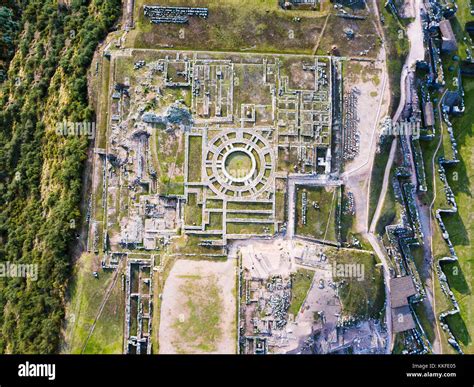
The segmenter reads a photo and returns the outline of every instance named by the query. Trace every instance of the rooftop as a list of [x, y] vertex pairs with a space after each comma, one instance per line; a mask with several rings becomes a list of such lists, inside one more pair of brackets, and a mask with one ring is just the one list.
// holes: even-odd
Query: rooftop
[[403, 332], [415, 328], [415, 323], [409, 306], [401, 306], [403, 307], [398, 307], [392, 310], [392, 328], [395, 333]]
[[396, 308], [408, 305], [408, 298], [416, 294], [416, 290], [412, 278], [409, 276], [404, 276], [391, 279], [390, 283], [390, 287], [391, 307]]

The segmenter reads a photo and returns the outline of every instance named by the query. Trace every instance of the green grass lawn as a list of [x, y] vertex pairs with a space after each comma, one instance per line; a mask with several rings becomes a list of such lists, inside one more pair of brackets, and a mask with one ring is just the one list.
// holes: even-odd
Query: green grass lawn
[[228, 202], [227, 205], [227, 209], [234, 210], [253, 210], [256, 212], [263, 210], [272, 210], [272, 204], [270, 203], [248, 202]]
[[[296, 234], [310, 237], [322, 240], [337, 241], [336, 234], [336, 217], [337, 189], [330, 187], [297, 186], [297, 192], [296, 217]], [[303, 225], [302, 202], [303, 192], [306, 192], [307, 201], [306, 212], [306, 223]], [[313, 203], [319, 206], [319, 209], [313, 207]]]
[[252, 161], [250, 157], [246, 153], [237, 150], [229, 154], [229, 155], [226, 159], [224, 167], [228, 173], [232, 176], [236, 178], [241, 178], [248, 175], [251, 170], [252, 166]]
[[258, 235], [263, 234], [269, 234], [269, 235], [274, 233], [274, 228], [272, 223], [264, 223], [266, 224], [258, 223], [239, 223], [227, 222], [227, 234], [254, 234]]
[[393, 352], [392, 350], [392, 354], [401, 354], [405, 347], [404, 338], [404, 332], [395, 334]]
[[200, 182], [201, 180], [202, 153], [202, 136], [189, 136], [188, 161], [188, 182]]
[[[76, 354], [81, 353], [84, 345], [107, 289], [112, 282], [112, 272], [100, 271], [98, 280], [91, 274], [98, 266], [92, 255], [84, 254], [78, 262], [75, 269], [76, 273], [74, 282], [70, 287], [70, 298], [67, 309], [67, 323], [65, 331], [65, 346], [63, 352]], [[119, 278], [98, 320], [94, 331], [85, 348], [83, 353], [110, 353], [121, 354], [123, 347], [123, 333], [125, 298]]]
[[184, 209], [184, 214], [185, 224], [191, 226], [197, 226], [202, 224], [202, 205], [197, 203], [198, 198], [196, 193], [189, 193], [187, 202]]
[[107, 122], [108, 116], [107, 114], [109, 106], [109, 98], [110, 66], [110, 60], [104, 56], [101, 62], [100, 62], [102, 66], [100, 86], [100, 90], [98, 102], [98, 109], [100, 109], [100, 115], [99, 113], [100, 120], [98, 123], [97, 131], [97, 135], [98, 139], [96, 140], [99, 148], [105, 148], [107, 140], [106, 136], [107, 128]]
[[122, 289], [122, 284], [119, 277], [108, 300], [96, 324], [94, 331], [85, 348], [84, 353], [89, 354], [120, 354], [123, 350], [123, 339], [125, 315], [125, 295]]
[[424, 260], [423, 252], [423, 248], [421, 246], [411, 245], [410, 248], [411, 253], [413, 257], [416, 268], [419, 273], [422, 280], [424, 281], [427, 279], [423, 276], [427, 274], [422, 271]]
[[227, 219], [248, 219], [267, 220], [271, 220], [271, 216], [270, 214], [251, 212], [252, 213], [235, 212], [231, 212], [233, 213], [228, 212], [227, 215]]
[[222, 209], [223, 207], [223, 201], [219, 199], [207, 199], [206, 202], [206, 208], [211, 209]]
[[296, 273], [292, 277], [292, 292], [291, 303], [288, 312], [296, 317], [304, 301], [309, 290], [315, 273], [311, 270], [303, 269], [298, 269]]
[[284, 223], [285, 220], [285, 213], [286, 199], [286, 195], [284, 191], [282, 190], [277, 190], [275, 194], [276, 221], [277, 220]]
[[209, 214], [209, 223], [208, 228], [211, 230], [222, 230], [223, 226], [223, 214], [221, 213], [214, 212]]

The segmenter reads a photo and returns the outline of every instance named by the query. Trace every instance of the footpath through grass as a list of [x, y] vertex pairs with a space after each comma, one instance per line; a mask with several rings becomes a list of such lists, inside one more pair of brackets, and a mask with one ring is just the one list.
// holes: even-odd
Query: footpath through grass
[[123, 341], [125, 297], [120, 277], [117, 281], [88, 341], [87, 338], [108, 288], [113, 282], [113, 272], [99, 271], [99, 278], [95, 278], [92, 274], [97, 269], [98, 261], [91, 254], [83, 254], [77, 264], [75, 270], [75, 281], [70, 288], [71, 293], [66, 316], [65, 341], [62, 352], [76, 354], [80, 354], [86, 342], [84, 353], [107, 354], [121, 354], [123, 350]]

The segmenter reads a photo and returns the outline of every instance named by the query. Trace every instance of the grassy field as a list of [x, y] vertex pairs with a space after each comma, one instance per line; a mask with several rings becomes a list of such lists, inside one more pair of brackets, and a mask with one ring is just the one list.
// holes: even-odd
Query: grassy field
[[223, 226], [223, 214], [221, 213], [214, 212], [209, 214], [209, 222], [208, 229], [213, 230], [222, 230]]
[[[367, 18], [363, 20], [353, 20], [341, 18], [332, 13], [329, 17], [324, 34], [321, 39], [317, 52], [320, 55], [334, 54], [340, 56], [360, 56], [362, 52], [367, 51], [367, 57], [375, 57], [380, 46], [380, 41], [374, 25], [372, 14], [362, 11], [357, 13]], [[345, 31], [350, 28], [354, 32], [355, 36], [351, 39], [347, 38]], [[354, 13], [351, 9], [350, 13]]]
[[444, 266], [450, 285], [460, 305], [461, 311], [460, 316], [450, 318], [449, 323], [454, 333], [461, 343], [466, 353], [474, 353], [474, 344], [472, 340], [474, 333], [474, 298], [472, 294], [474, 283], [474, 256], [472, 246], [472, 242], [474, 238], [474, 215], [472, 210], [474, 206], [473, 192], [474, 188], [473, 172], [474, 160], [474, 125], [472, 121], [474, 114], [474, 79], [465, 79], [464, 80], [466, 111], [463, 115], [453, 120], [456, 140], [458, 144], [460, 163], [447, 174], [449, 183], [454, 192], [458, 206], [458, 213], [444, 218], [445, 223], [459, 259], [459, 265]]
[[[385, 227], [394, 223], [397, 219], [397, 205], [394, 193], [390, 186], [385, 198], [380, 216], [376, 225], [376, 233], [382, 236], [385, 232]], [[392, 181], [394, 173], [394, 168], [392, 168], [390, 175], [390, 182]]]
[[[197, 254], [205, 252], [202, 247], [198, 246], [200, 239], [192, 236], [184, 236], [174, 242], [170, 250], [170, 254], [165, 253], [160, 256], [160, 265], [162, 265], [163, 270], [155, 273], [153, 282], [154, 288], [154, 293], [153, 298], [154, 302], [153, 319], [152, 323], [154, 328], [152, 334], [152, 344], [153, 354], [158, 354], [160, 349], [159, 336], [159, 329], [155, 327], [160, 327], [162, 300], [163, 302], [162, 296], [164, 290], [164, 286], [175, 263], [179, 258], [179, 253], [188, 253]], [[213, 261], [224, 261], [228, 258], [225, 255], [220, 258], [215, 257], [209, 258]], [[187, 257], [188, 260], [193, 259], [206, 259], [198, 256], [194, 256], [192, 257]], [[206, 252], [209, 253], [208, 249]]]
[[[112, 272], [106, 272], [98, 270], [99, 264], [98, 259], [88, 254], [84, 254], [78, 262], [75, 269], [76, 273], [75, 280], [70, 289], [70, 299], [67, 310], [67, 323], [65, 331], [65, 346], [62, 352], [75, 354], [81, 353], [84, 348], [84, 353], [121, 354], [123, 347], [124, 312], [125, 305], [125, 297], [119, 277], [97, 322], [93, 333], [85, 346], [89, 332], [108, 288], [112, 284], [113, 276]], [[100, 271], [98, 279], [92, 275], [93, 271]]]
[[[435, 286], [436, 312], [437, 315], [443, 311], [452, 309], [452, 305], [444, 295], [441, 289], [440, 282], [435, 279]], [[441, 344], [443, 353], [451, 354], [458, 353], [454, 349], [448, 342], [448, 335], [444, 331], [440, 329], [441, 335]]]
[[401, 354], [405, 347], [404, 340], [404, 332], [395, 334], [394, 342], [394, 346], [392, 352], [392, 354]]
[[152, 140], [155, 145], [152, 149], [152, 156], [157, 172], [159, 184], [159, 190], [160, 194], [169, 195], [184, 195], [184, 135], [179, 129], [172, 133], [167, 132], [162, 128], [157, 128], [152, 133]]
[[[242, 51], [249, 50], [263, 52], [311, 53], [322, 28], [325, 13], [317, 11], [305, 10], [284, 11], [275, 0], [186, 0], [186, 6], [194, 6], [209, 7], [209, 19], [190, 18], [189, 23], [185, 25], [153, 25], [143, 14], [143, 4], [155, 5], [157, 1], [145, 0], [137, 0], [135, 7], [135, 15], [136, 29], [129, 33], [126, 45], [130, 47], [143, 48], [166, 48], [223, 51]], [[159, 5], [183, 5], [183, 0], [162, 0]], [[295, 17], [300, 18], [298, 22]]]
[[425, 281], [426, 279], [426, 273], [422, 270], [423, 268], [424, 259], [423, 252], [423, 248], [420, 246], [411, 245], [410, 248], [411, 253], [413, 257], [415, 265], [419, 273], [422, 280]]
[[100, 90], [97, 107], [100, 111], [97, 115], [99, 119], [97, 130], [97, 144], [99, 148], [105, 148], [107, 139], [106, 136], [108, 115], [107, 114], [109, 107], [110, 64], [110, 60], [104, 56], [101, 62], [102, 67], [102, 71], [100, 73]]
[[285, 193], [286, 192], [277, 190], [275, 194], [275, 198], [276, 216], [276, 220], [283, 222], [285, 221], [285, 214], [286, 198]]
[[[221, 315], [223, 308], [223, 301], [220, 293], [221, 290], [217, 283], [217, 279], [215, 276], [209, 277], [204, 280], [199, 276], [189, 276], [184, 284], [180, 287], [180, 291], [183, 297], [184, 303], [189, 314], [188, 318], [183, 321], [178, 320], [174, 323], [173, 327], [180, 337], [180, 341], [184, 341], [186, 344], [201, 352], [212, 352], [216, 350], [216, 344], [221, 338], [223, 333], [220, 324]], [[177, 343], [178, 351], [181, 349]]]
[[261, 213], [257, 213], [253, 212], [253, 213], [233, 212], [232, 213], [228, 212], [227, 215], [227, 219], [250, 219], [267, 220], [271, 220], [271, 215], [269, 214]]
[[235, 353], [236, 347], [236, 289], [236, 270], [235, 261], [231, 260], [201, 259], [194, 257], [183, 259], [173, 257], [169, 260], [165, 258], [166, 263], [164, 272], [159, 274], [160, 282], [165, 287], [160, 287], [162, 296], [158, 306], [160, 317], [155, 329], [160, 331], [157, 336], [159, 343], [159, 354], [181, 353]]
[[250, 157], [245, 153], [241, 151], [235, 151], [230, 154], [226, 159], [224, 167], [231, 176], [238, 178], [245, 176], [251, 171], [252, 165], [252, 161]]
[[413, 309], [421, 325], [427, 336], [428, 340], [432, 343], [435, 338], [435, 329], [436, 329], [435, 325], [435, 321], [430, 320], [425, 307], [424, 307], [423, 303], [418, 303], [413, 305]]
[[369, 225], [371, 222], [377, 206], [382, 187], [382, 185], [385, 169], [388, 161], [391, 144], [393, 140], [391, 139], [385, 141], [381, 146], [380, 153], [375, 154], [374, 162], [372, 170], [370, 186], [369, 201], [369, 208], [368, 219]]
[[120, 354], [123, 350], [123, 338], [125, 315], [125, 295], [122, 289], [122, 284], [119, 278], [114, 287], [96, 324], [94, 331], [89, 340], [84, 350], [85, 354]]
[[272, 210], [272, 204], [270, 203], [248, 202], [228, 202], [227, 205], [227, 209], [234, 210], [252, 210], [256, 211], [263, 210]]
[[[203, 237], [198, 236], [194, 235], [182, 235], [182, 236], [173, 240], [173, 244], [170, 245], [170, 253], [175, 254], [183, 254], [181, 255], [191, 254], [196, 255], [201, 257], [205, 257], [210, 254], [222, 254], [223, 259], [226, 259], [222, 248], [217, 247], [211, 248], [198, 245], [202, 242], [202, 239], [210, 240], [222, 238], [219, 236], [207, 235]], [[213, 259], [220, 259], [214, 256], [213, 255]], [[191, 256], [186, 258], [191, 259]]]
[[[446, 226], [459, 259], [458, 263], [443, 265], [444, 272], [460, 306], [460, 314], [449, 317], [447, 321], [453, 333], [459, 341], [465, 353], [474, 353], [474, 344], [473, 340], [474, 332], [474, 301], [472, 290], [474, 285], [473, 266], [474, 257], [472, 247], [472, 241], [474, 237], [474, 216], [472, 210], [474, 206], [473, 192], [474, 188], [473, 172], [474, 160], [474, 125], [472, 119], [474, 115], [474, 78], [463, 77], [463, 83], [466, 111], [461, 115], [452, 119], [456, 141], [458, 145], [459, 153], [458, 157], [460, 161], [458, 165], [446, 169], [448, 182], [455, 195], [459, 213], [442, 217]], [[473, 16], [469, 12], [469, 0], [460, 0], [458, 4], [458, 10], [456, 19], [452, 20], [453, 29], [458, 37], [459, 50], [458, 54], [461, 58], [465, 58], [465, 44], [462, 38], [464, 26], [467, 21], [474, 20]], [[443, 56], [447, 86], [453, 88], [452, 79], [460, 63], [453, 60], [454, 54]], [[440, 236], [440, 229], [436, 227], [434, 238], [435, 259], [449, 255], [446, 244]], [[437, 287], [436, 297], [437, 314], [452, 307]], [[446, 208], [444, 194], [437, 175], [438, 199], [435, 208]], [[447, 154], [446, 150], [450, 145], [449, 141], [445, 138], [440, 154]], [[448, 352], [452, 352], [452, 348], [445, 341], [442, 348]], [[453, 67], [453, 72], [448, 68]]]
[[386, 40], [388, 45], [387, 62], [391, 95], [391, 111], [394, 113], [399, 102], [400, 96], [400, 76], [404, 62], [409, 50], [409, 43], [405, 31], [405, 25], [410, 20], [402, 21], [396, 18], [385, 6], [386, 1], [379, 1], [379, 8], [381, 15], [385, 18], [384, 29]]
[[196, 226], [202, 224], [202, 205], [198, 204], [198, 199], [197, 194], [193, 193], [189, 193], [187, 202], [184, 210], [184, 214], [185, 224], [191, 226]]
[[188, 182], [200, 182], [201, 180], [202, 151], [202, 136], [189, 136], [188, 161]]
[[272, 223], [260, 224], [262, 223], [237, 223], [227, 222], [227, 233], [230, 234], [274, 234], [274, 228]]
[[343, 210], [349, 205], [349, 198], [347, 194], [348, 192], [344, 185], [343, 187], [342, 203], [341, 222], [341, 242], [346, 242], [350, 241], [350, 238], [353, 233], [353, 229], [355, 216], [348, 212], [347, 213]]
[[311, 270], [302, 269], [298, 269], [298, 271], [293, 275], [292, 280], [292, 294], [291, 303], [288, 312], [296, 317], [303, 303], [310, 288], [315, 273]]
[[360, 318], [380, 318], [383, 314], [383, 310], [385, 299], [385, 294], [382, 270], [374, 254], [366, 251], [362, 251], [343, 249], [330, 249], [326, 253], [330, 262], [340, 264], [359, 264], [363, 269], [363, 276], [362, 280], [355, 278], [335, 278], [336, 281], [343, 281], [342, 285], [339, 290], [343, 313], [348, 316], [352, 316]]
[[[337, 197], [337, 189], [326, 187], [321, 187], [299, 186], [297, 190], [296, 219], [296, 234], [323, 240], [336, 241], [336, 235], [335, 222]], [[302, 215], [302, 200], [303, 192], [306, 192], [307, 198], [306, 224], [303, 224]], [[313, 202], [319, 206], [319, 209], [313, 207]]]

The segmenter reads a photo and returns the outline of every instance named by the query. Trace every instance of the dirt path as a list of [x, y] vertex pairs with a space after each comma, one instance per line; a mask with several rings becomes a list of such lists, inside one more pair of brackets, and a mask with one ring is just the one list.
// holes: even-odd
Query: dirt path
[[[415, 11], [415, 20], [407, 27], [407, 36], [410, 43], [410, 49], [406, 59], [405, 64], [402, 70], [400, 85], [400, 102], [392, 121], [394, 123], [398, 122], [405, 107], [407, 90], [407, 78], [410, 72], [414, 67], [417, 61], [424, 59], [424, 49], [423, 34], [421, 22], [421, 8], [422, 4], [421, 0], [411, 0], [410, 3]], [[397, 139], [396, 136], [391, 146], [390, 154], [385, 171], [382, 190], [373, 219], [369, 228], [369, 232], [374, 232], [386, 195], [390, 171], [393, 164], [395, 152], [397, 145]]]
[[[352, 163], [351, 168], [341, 175], [347, 187], [354, 195], [356, 217], [355, 222], [355, 229], [362, 234], [370, 243], [375, 252], [382, 263], [385, 287], [386, 301], [386, 307], [387, 343], [386, 352], [391, 354], [393, 346], [390, 294], [389, 284], [390, 276], [389, 266], [386, 258], [386, 254], [376, 237], [373, 233], [368, 232], [369, 219], [368, 218], [370, 183], [377, 146], [378, 135], [377, 131], [384, 105], [387, 111], [390, 104], [390, 88], [388, 87], [388, 77], [386, 65], [387, 59], [387, 52], [383, 44], [379, 56], [383, 64], [382, 69], [382, 75], [383, 79], [380, 97], [375, 118], [371, 132], [365, 132], [365, 136], [370, 135], [370, 143], [368, 151]], [[382, 37], [384, 36], [382, 27], [380, 23], [378, 7], [376, 0], [373, 0], [373, 7], [377, 17], [377, 28]], [[396, 148], [396, 144], [391, 151], [392, 157], [392, 163]], [[404, 107], [399, 107], [399, 112], [399, 116]], [[388, 186], [388, 178], [385, 178], [386, 184]], [[361, 144], [363, 134], [361, 131]], [[389, 170], [392, 167], [390, 162]]]
[[[361, 152], [349, 165], [350, 169], [341, 174], [341, 178], [344, 182], [348, 190], [353, 193], [354, 197], [355, 211], [356, 215], [355, 222], [355, 231], [362, 233], [367, 233], [369, 196], [368, 195], [370, 178], [372, 173], [373, 162], [376, 152], [379, 123], [383, 114], [387, 114], [389, 103], [389, 98], [386, 93], [389, 92], [388, 83], [388, 77], [385, 69], [381, 69], [383, 78], [381, 86], [378, 90], [379, 96], [379, 100], [376, 106], [370, 107], [367, 112], [361, 112], [361, 121], [364, 114], [367, 116], [360, 124], [361, 130], [360, 134]], [[376, 108], [377, 110], [376, 115], [370, 114]], [[370, 125], [368, 130], [363, 128]]]
[[320, 43], [325, 32], [328, 22], [329, 19], [331, 15], [330, 11], [326, 17], [325, 22], [322, 29], [317, 41], [313, 49], [313, 55], [316, 55], [320, 45]]
[[[378, 136], [378, 130], [381, 117], [387, 114], [391, 98], [386, 64], [387, 60], [387, 52], [383, 41], [377, 59], [377, 63], [380, 63], [381, 77], [382, 78], [381, 87], [377, 89], [379, 100], [376, 106], [369, 106], [365, 107], [366, 112], [362, 111], [360, 113], [361, 120], [360, 125], [360, 146], [361, 152], [348, 166], [348, 170], [341, 174], [341, 178], [344, 182], [347, 188], [354, 196], [355, 213], [356, 213], [354, 229], [357, 232], [364, 234], [367, 232], [369, 219], [368, 214], [370, 181], [372, 173], [373, 164], [377, 148]], [[374, 23], [379, 34], [383, 37], [383, 29], [380, 22], [378, 6], [376, 0], [373, 0], [372, 6], [373, 10], [376, 15]], [[376, 113], [374, 117], [374, 110]]]
[[[407, 80], [417, 61], [424, 59], [424, 49], [423, 34], [421, 22], [421, 16], [422, 0], [412, 0], [406, 5], [411, 7], [415, 15], [415, 20], [407, 27], [407, 34], [410, 44], [410, 50], [401, 74], [401, 89], [400, 102], [396, 112], [393, 118], [394, 123], [398, 122], [405, 107], [407, 96]], [[432, 268], [432, 258], [433, 254], [432, 249], [432, 207], [434, 202], [431, 204], [429, 214], [427, 212], [418, 196], [417, 195], [416, 200], [419, 211], [425, 241], [424, 248], [424, 270], [431, 270], [431, 279], [427, 280], [425, 285], [427, 296], [425, 303], [429, 318], [434, 320], [436, 325], [436, 336], [432, 344], [434, 353], [440, 353], [440, 334], [438, 321], [435, 314], [434, 271]], [[369, 230], [366, 236], [374, 249], [381, 259], [384, 267], [384, 277], [389, 281], [388, 268], [385, 256], [380, 250], [380, 245], [374, 233], [377, 222], [380, 216], [388, 189], [390, 178], [390, 173], [394, 160], [398, 142], [396, 136], [392, 143], [389, 156], [384, 173], [382, 188], [374, 215], [370, 225]], [[416, 183], [413, 155], [409, 154], [412, 171], [412, 182]], [[432, 165], [434, 177], [434, 155]], [[387, 296], [389, 294], [389, 290], [386, 285]], [[390, 313], [388, 307], [386, 312]], [[436, 192], [434, 194], [436, 198]]]
[[[396, 136], [395, 136], [392, 143], [389, 156], [384, 173], [384, 176], [382, 184], [382, 188], [374, 215], [370, 224], [369, 233], [374, 233], [376, 225], [381, 213], [385, 199], [388, 188], [390, 173], [394, 160], [396, 151], [398, 144], [398, 140]], [[392, 120], [394, 123], [398, 122], [403, 111], [405, 106], [406, 100], [406, 81], [408, 73], [408, 66], [409, 65], [405, 64], [402, 71], [400, 84], [401, 86], [400, 101], [396, 112]], [[369, 208], [366, 209], [369, 211]]]
[[[368, 231], [370, 234], [374, 234], [376, 225], [381, 213], [382, 209], [388, 189], [390, 174], [393, 164], [397, 148], [398, 141], [396, 137], [395, 137], [392, 143], [390, 151], [389, 157], [384, 173], [384, 177], [381, 191], [375, 212], [371, 223]], [[368, 200], [367, 202], [368, 206], [370, 203]], [[367, 211], [369, 211], [369, 207], [367, 207]], [[370, 189], [369, 192], [370, 195]]]

